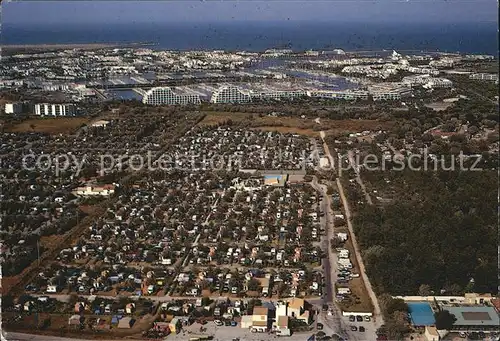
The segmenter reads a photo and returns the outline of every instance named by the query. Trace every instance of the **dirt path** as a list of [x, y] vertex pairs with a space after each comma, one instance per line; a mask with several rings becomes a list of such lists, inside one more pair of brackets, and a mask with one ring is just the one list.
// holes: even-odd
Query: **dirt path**
[[361, 166], [356, 163], [356, 161], [354, 157], [354, 152], [350, 149], [348, 153], [349, 163], [350, 161], [351, 166], [355, 172], [356, 176], [356, 180], [357, 182], [360, 186], [363, 192], [367, 202], [371, 205], [373, 205], [373, 202], [370, 195], [369, 194], [364, 183], [361, 178], [359, 170], [359, 166]]
[[374, 307], [374, 311], [375, 323], [377, 329], [384, 323], [383, 319], [376, 295], [374, 292], [368, 277], [366, 274], [366, 271], [361, 254], [352, 225], [352, 221], [349, 203], [344, 193], [343, 187], [339, 177], [337, 179], [337, 184], [340, 196], [345, 210], [345, 214], [349, 232], [352, 242], [355, 253], [356, 259], [359, 266], [360, 274], [362, 277], [369, 295], [372, 301]]

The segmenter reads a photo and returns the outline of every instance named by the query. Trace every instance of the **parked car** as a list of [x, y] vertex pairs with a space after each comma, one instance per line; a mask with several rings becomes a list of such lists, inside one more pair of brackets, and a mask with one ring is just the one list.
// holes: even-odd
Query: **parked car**
[[363, 322], [363, 317], [359, 315], [356, 316], [356, 321], [359, 322]]
[[364, 318], [365, 322], [370, 322], [371, 321], [371, 317], [369, 316], [365, 316]]
[[317, 323], [317, 329], [319, 330], [323, 330], [324, 326], [322, 323]]
[[224, 323], [220, 320], [214, 320], [215, 325], [220, 326], [224, 325], [222, 324]]
[[351, 331], [356, 331], [359, 329], [355, 326], [351, 325], [350, 327]]
[[236, 327], [237, 326], [237, 322], [235, 321], [231, 321], [231, 325], [232, 327]]
[[350, 315], [349, 317], [349, 321], [351, 322], [355, 322], [356, 319], [354, 315]]
[[361, 326], [359, 328], [359, 332], [365, 332], [365, 327]]

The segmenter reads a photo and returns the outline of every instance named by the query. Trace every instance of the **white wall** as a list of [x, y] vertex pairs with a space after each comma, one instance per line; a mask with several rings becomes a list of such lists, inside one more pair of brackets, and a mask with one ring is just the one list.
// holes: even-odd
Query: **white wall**
[[357, 315], [364, 316], [371, 316], [369, 317], [373, 316], [373, 313], [369, 312], [371, 313], [361, 312], [352, 312], [342, 311], [342, 315], [345, 316]]

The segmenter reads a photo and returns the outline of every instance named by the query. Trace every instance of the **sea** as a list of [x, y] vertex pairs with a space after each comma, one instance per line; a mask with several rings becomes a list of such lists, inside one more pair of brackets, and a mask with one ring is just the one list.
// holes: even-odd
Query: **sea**
[[156, 23], [96, 24], [89, 25], [77, 24], [51, 24], [35, 25], [3, 24], [0, 40], [1, 45], [34, 44], [126, 43], [153, 43], [152, 48], [167, 50], [193, 50], [262, 51], [273, 48], [289, 48], [297, 51], [310, 50], [325, 50], [340, 48], [349, 51], [395, 50], [400, 51], [428, 51], [451, 52], [498, 55], [498, 28], [497, 23], [393, 23], [347, 23], [325, 22], [285, 22], [240, 22], [196, 23]]

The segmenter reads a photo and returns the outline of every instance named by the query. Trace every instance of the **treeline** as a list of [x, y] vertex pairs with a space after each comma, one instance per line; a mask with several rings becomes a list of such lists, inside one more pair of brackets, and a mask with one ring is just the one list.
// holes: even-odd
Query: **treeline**
[[384, 179], [390, 179], [392, 187], [397, 189], [391, 202], [382, 207], [368, 206], [356, 213], [354, 225], [358, 240], [363, 250], [363, 256], [372, 285], [378, 293], [389, 293], [393, 295], [416, 295], [422, 285], [429, 285], [432, 294], [460, 294], [464, 292], [497, 292], [497, 203], [498, 179], [496, 171], [464, 171], [418, 172], [409, 170], [402, 172], [390, 172], [380, 173], [382, 186], [388, 186]]

